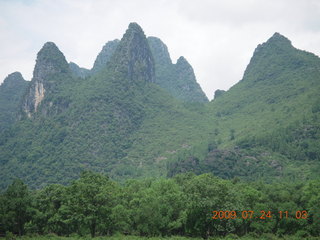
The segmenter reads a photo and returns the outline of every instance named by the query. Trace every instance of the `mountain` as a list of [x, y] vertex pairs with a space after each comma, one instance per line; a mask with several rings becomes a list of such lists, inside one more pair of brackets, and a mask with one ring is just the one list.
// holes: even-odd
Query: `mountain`
[[148, 37], [148, 41], [155, 60], [156, 68], [156, 83], [165, 89], [169, 92], [175, 97], [183, 101], [188, 102], [197, 102], [204, 103], [209, 101], [206, 96], [197, 82], [194, 72], [191, 66], [183, 56], [178, 59], [176, 64], [172, 64], [172, 63], [167, 47], [159, 38], [153, 37]]
[[19, 112], [20, 104], [23, 95], [27, 87], [29, 82], [25, 80], [22, 76], [20, 72], [15, 72], [8, 75], [3, 82], [0, 87], [0, 131], [7, 128], [14, 123], [17, 117]]
[[[51, 42], [46, 43], [38, 53], [32, 80], [27, 83], [19, 73], [10, 74], [0, 87], [0, 119], [1, 123], [0, 146], [0, 234], [11, 240], [15, 234], [54, 234], [65, 236], [78, 234], [96, 236], [119, 234], [144, 238], [157, 235], [167, 238], [174, 235], [208, 238], [220, 236], [226, 239], [246, 238], [277, 239], [285, 235], [287, 239], [315, 238], [319, 235], [320, 167], [320, 59], [313, 54], [296, 49], [286, 37], [276, 33], [267, 41], [256, 48], [241, 80], [228, 91], [216, 90], [214, 99], [210, 102], [195, 101], [196, 93], [194, 71], [183, 57], [179, 58], [176, 64], [172, 64], [169, 53], [159, 39], [153, 39], [160, 47], [156, 50], [139, 25], [131, 23], [109, 59], [102, 64], [97, 72], [81, 77], [81, 68], [68, 62], [57, 46]], [[225, 222], [221, 217], [233, 218], [241, 215], [243, 220]], [[250, 219], [254, 209], [260, 211], [256, 220]]]
[[26, 116], [30, 118], [38, 112], [42, 112], [44, 114], [48, 114], [52, 112], [62, 111], [62, 109], [66, 108], [68, 104], [68, 96], [61, 96], [60, 93], [65, 84], [72, 80], [72, 75], [67, 62], [64, 56], [53, 42], [47, 42], [38, 53], [36, 63], [33, 74], [33, 77], [25, 95], [22, 105], [22, 111]]
[[200, 141], [205, 133], [205, 128], [197, 125], [205, 121], [201, 117], [201, 113], [187, 108], [164, 89], [155, 84], [155, 66], [152, 54], [146, 37], [140, 26], [132, 22], [105, 67], [86, 79], [75, 78], [63, 54], [54, 43], [46, 43], [38, 53], [33, 77], [22, 103], [22, 113], [21, 118], [11, 129], [7, 137], [1, 138], [0, 144], [1, 182], [2, 189], [14, 178], [19, 177], [35, 189], [50, 183], [67, 183], [78, 177], [81, 171], [88, 169], [98, 172], [108, 173], [110, 177], [120, 180], [133, 177], [165, 175], [166, 155], [173, 155], [169, 151], [175, 151], [188, 147], [194, 142]]
[[[155, 68], [155, 83], [161, 87], [165, 89], [170, 93], [176, 98], [185, 102], [201, 102], [199, 103], [209, 102], [206, 96], [197, 82], [193, 70], [191, 66], [183, 56], [179, 58], [176, 64], [172, 64], [172, 63], [167, 47], [159, 38], [153, 37], [148, 37], [147, 40], [154, 60]], [[99, 54], [96, 59], [93, 67], [91, 70], [92, 73], [96, 73], [103, 69], [110, 60], [115, 51], [119, 44], [119, 40], [116, 40], [111, 41], [107, 42]]]
[[123, 74], [128, 79], [133, 82], [155, 82], [155, 73], [153, 57], [149, 46], [146, 38], [141, 28], [138, 24], [134, 23], [130, 23], [128, 29], [124, 35], [121, 41], [117, 47], [109, 62], [107, 62], [107, 66], [112, 69], [116, 72]]
[[185, 153], [183, 160], [172, 163], [168, 170], [170, 177], [178, 172], [193, 171], [199, 173], [212, 172], [216, 175], [226, 178], [237, 177], [254, 180], [260, 178], [270, 181], [281, 178], [291, 180], [303, 180], [316, 177], [320, 170], [320, 150], [319, 140], [320, 134], [319, 107], [320, 59], [314, 54], [299, 50], [293, 47], [290, 41], [279, 33], [275, 33], [269, 40], [256, 48], [248, 66], [241, 81], [234, 86], [228, 91], [218, 95], [208, 106], [211, 117], [211, 139], [206, 145], [197, 147], [199, 152], [201, 148], [201, 154]]
[[21, 97], [21, 104], [15, 104], [16, 110], [20, 115], [0, 138], [0, 188], [4, 189], [12, 179], [19, 177], [34, 189], [53, 183], [66, 184], [78, 177], [83, 170], [90, 170], [107, 174], [113, 179], [123, 181], [129, 178], [172, 176], [178, 173], [191, 171], [198, 174], [208, 172], [224, 178], [237, 178], [254, 181], [261, 179], [265, 181], [297, 181], [316, 178], [320, 170], [319, 158], [320, 118], [319, 80], [320, 60], [314, 54], [296, 49], [286, 37], [276, 33], [267, 41], [256, 48], [241, 81], [227, 91], [216, 91], [214, 100], [207, 102], [205, 96], [196, 82], [192, 68], [183, 57], [179, 58], [176, 64], [172, 64], [167, 48], [159, 39], [152, 37], [147, 38], [139, 25], [132, 22], [114, 49], [106, 61], [102, 60], [100, 69], [84, 78], [77, 76], [65, 59], [63, 54], [54, 43], [46, 43], [38, 53], [33, 77]]

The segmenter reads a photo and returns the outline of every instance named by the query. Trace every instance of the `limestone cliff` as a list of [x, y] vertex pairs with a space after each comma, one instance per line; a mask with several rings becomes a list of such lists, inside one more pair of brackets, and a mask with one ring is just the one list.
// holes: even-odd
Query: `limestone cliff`
[[41, 103], [44, 99], [48, 91], [54, 90], [59, 83], [64, 80], [56, 77], [59, 73], [66, 74], [70, 74], [69, 66], [63, 54], [62, 53], [53, 42], [47, 42], [38, 53], [36, 63], [33, 74], [33, 77], [24, 99], [22, 107], [23, 111], [27, 114], [28, 117], [31, 117], [33, 113], [37, 112]]
[[120, 41], [117, 39], [116, 39], [112, 41], [108, 41], [103, 47], [101, 51], [98, 55], [91, 70], [91, 71], [93, 74], [98, 72], [102, 69], [106, 67], [106, 65], [109, 61], [116, 49]]
[[70, 71], [71, 71], [73, 76], [75, 77], [84, 78], [88, 77], [90, 74], [91, 73], [89, 69], [84, 68], [80, 67], [75, 63], [74, 62], [70, 62], [69, 65]]
[[149, 37], [148, 40], [155, 62], [156, 70], [156, 78], [155, 83], [170, 92], [174, 97], [179, 99], [185, 102], [208, 102], [208, 100], [197, 81], [192, 67], [183, 56], [179, 58], [176, 64], [172, 64], [172, 62], [168, 50], [167, 46], [158, 38], [154, 37]]
[[143, 31], [140, 26], [136, 23], [130, 23], [128, 28], [117, 48], [115, 52], [112, 56], [110, 61], [109, 67], [117, 72], [121, 74], [125, 74], [128, 79], [135, 82], [155, 82], [155, 73], [154, 60], [146, 37]]

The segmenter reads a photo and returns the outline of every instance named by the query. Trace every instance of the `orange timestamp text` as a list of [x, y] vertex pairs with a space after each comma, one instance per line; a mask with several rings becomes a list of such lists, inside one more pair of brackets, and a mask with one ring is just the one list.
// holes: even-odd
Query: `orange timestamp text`
[[289, 211], [282, 211], [274, 212], [262, 210], [257, 212], [257, 211], [246, 210], [244, 211], [225, 211], [219, 210], [221, 211], [212, 211], [213, 214], [212, 219], [216, 220], [219, 219], [263, 219], [261, 220], [268, 219], [276, 218], [283, 219], [291, 218], [300, 219], [307, 219], [308, 217], [308, 213], [306, 210], [291, 212], [293, 213], [289, 213]]

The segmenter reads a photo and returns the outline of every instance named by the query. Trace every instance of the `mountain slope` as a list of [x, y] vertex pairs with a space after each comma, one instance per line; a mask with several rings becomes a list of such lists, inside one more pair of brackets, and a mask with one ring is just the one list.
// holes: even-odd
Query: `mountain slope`
[[169, 175], [193, 169], [198, 173], [211, 171], [216, 175], [228, 178], [239, 176], [246, 179], [256, 179], [261, 177], [270, 181], [277, 178], [304, 179], [315, 177], [319, 171], [320, 150], [319, 140], [320, 136], [319, 107], [320, 59], [314, 54], [299, 50], [293, 47], [288, 39], [276, 32], [267, 42], [257, 47], [241, 81], [226, 92], [211, 102], [208, 110], [211, 115], [212, 126], [211, 133], [212, 137], [208, 148], [203, 148], [202, 154], [197, 156], [190, 154], [181, 161], [175, 162], [169, 169]]
[[[211, 172], [223, 178], [240, 178], [246, 180], [262, 179], [267, 181], [288, 180], [303, 180], [317, 177], [320, 170], [320, 123], [320, 101], [319, 97], [320, 61], [318, 57], [310, 53], [294, 48], [288, 39], [277, 33], [265, 43], [257, 47], [241, 81], [208, 104], [189, 102], [196, 88], [178, 93], [167, 91], [182, 88], [182, 84], [196, 83], [192, 69], [183, 57], [176, 64], [172, 64], [167, 48], [159, 39], [151, 38], [147, 39], [141, 27], [132, 22], [108, 60], [102, 64], [100, 70], [85, 78], [76, 77], [63, 55], [54, 43], [46, 43], [38, 54], [33, 78], [28, 87], [20, 108], [20, 119], [0, 137], [0, 168], [1, 189], [5, 188], [12, 179], [17, 177], [21, 178], [33, 188], [39, 188], [49, 183], [67, 183], [79, 176], [80, 171], [89, 170], [106, 173], [114, 179], [121, 181], [131, 177], [162, 176], [172, 176], [180, 172], [192, 171], [196, 173]], [[180, 93], [185, 99], [177, 99]], [[158, 49], [150, 42], [155, 41]]]
[[14, 123], [18, 115], [19, 111], [20, 104], [22, 100], [23, 95], [27, 87], [29, 82], [25, 81], [22, 76], [20, 72], [15, 72], [8, 75], [0, 87], [0, 131], [4, 130]]

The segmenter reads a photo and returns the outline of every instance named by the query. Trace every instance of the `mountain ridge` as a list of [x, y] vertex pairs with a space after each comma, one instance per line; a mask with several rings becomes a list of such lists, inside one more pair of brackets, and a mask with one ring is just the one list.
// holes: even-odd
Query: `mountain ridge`
[[[33, 72], [33, 76], [28, 89], [25, 96], [23, 100], [22, 111], [30, 118], [32, 114], [36, 113], [41, 103], [44, 99], [46, 94], [49, 94], [57, 90], [62, 81], [53, 80], [52, 75], [63, 75], [65, 79], [70, 78], [71, 76], [71, 72], [68, 64], [63, 54], [53, 42], [46, 42], [37, 55], [36, 64]], [[48, 104], [52, 105], [52, 102]]]
[[[179, 64], [173, 64], [167, 47], [159, 38], [149, 36], [147, 40], [154, 59], [154, 61], [157, 66], [155, 69], [155, 83], [169, 92], [176, 98], [184, 102], [208, 102], [208, 100], [197, 81], [192, 68], [185, 58], [186, 63], [182, 70], [179, 58], [178, 60]], [[84, 78], [83, 73], [86, 76], [96, 74], [100, 71], [105, 68], [119, 44], [119, 39], [114, 39], [116, 40], [106, 42], [96, 59], [93, 67], [88, 74], [82, 72], [86, 72], [90, 70], [77, 67], [73, 65], [72, 66], [73, 75]]]
[[[5, 188], [13, 178], [20, 177], [33, 188], [39, 188], [50, 183], [61, 183], [66, 184], [78, 177], [80, 172], [84, 170], [106, 173], [112, 178], [121, 181], [132, 178], [171, 176], [181, 172], [192, 171], [196, 173], [211, 172], [220, 177], [227, 178], [239, 177], [244, 180], [256, 180], [260, 178], [266, 181], [274, 179], [299, 180], [314, 178], [318, 170], [320, 127], [317, 119], [320, 119], [318, 103], [320, 60], [312, 54], [294, 48], [288, 39], [279, 34], [275, 34], [255, 50], [241, 81], [209, 103], [196, 82], [193, 70], [185, 58], [181, 57], [173, 64], [166, 46], [159, 38], [147, 38], [139, 25], [131, 23], [108, 60], [99, 71], [84, 78], [76, 76], [57, 46], [48, 43], [39, 53], [33, 77], [23, 101], [29, 104], [28, 111], [30, 115], [14, 123], [0, 139], [1, 189]], [[36, 102], [35, 97], [44, 93], [41, 101]], [[39, 84], [43, 85], [43, 90], [39, 90]]]
[[[74, 179], [85, 169], [107, 173], [112, 177], [117, 179], [150, 174], [160, 175], [160, 170], [155, 169], [153, 158], [143, 157], [136, 161], [136, 155], [140, 151], [141, 133], [147, 131], [143, 138], [154, 138], [154, 134], [168, 133], [158, 140], [160, 144], [164, 141], [169, 142], [177, 131], [174, 126], [178, 126], [184, 119], [190, 119], [192, 126], [183, 126], [183, 128], [196, 127], [196, 121], [192, 122], [197, 116], [184, 108], [181, 102], [177, 100], [163, 89], [154, 83], [155, 73], [153, 59], [147, 40], [141, 28], [135, 24], [131, 24], [121, 40], [110, 60], [100, 71], [84, 79], [75, 78], [65, 58], [56, 46], [50, 43], [40, 50], [34, 72], [35, 76], [30, 83], [24, 102], [30, 114], [16, 123], [10, 131], [10, 137], [0, 139], [0, 149], [4, 154], [0, 155], [0, 161], [3, 166], [0, 173], [4, 180], [1, 186], [5, 187], [11, 178], [20, 177], [34, 188], [38, 188], [49, 183], [66, 183]], [[39, 84], [43, 84], [42, 98], [37, 102], [37, 88]], [[186, 135], [177, 136], [177, 143], [171, 145], [179, 145], [181, 141], [185, 142]], [[160, 131], [153, 131], [154, 123], [158, 126]], [[51, 51], [55, 52], [52, 57], [44, 54]], [[193, 134], [192, 140], [198, 138], [198, 134]], [[173, 114], [178, 117], [172, 119]]]

